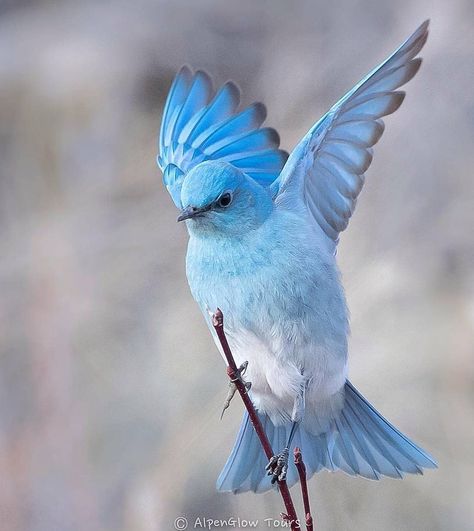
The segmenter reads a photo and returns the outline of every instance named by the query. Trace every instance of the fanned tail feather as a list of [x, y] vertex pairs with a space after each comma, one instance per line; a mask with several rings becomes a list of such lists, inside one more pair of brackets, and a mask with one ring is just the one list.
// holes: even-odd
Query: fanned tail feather
[[[341, 470], [351, 475], [377, 480], [384, 476], [395, 478], [402, 478], [404, 473], [422, 474], [424, 468], [437, 468], [436, 463], [433, 458], [404, 435], [379, 414], [371, 404], [354, 388], [350, 382], [346, 382], [344, 405], [338, 418], [332, 420], [329, 431], [315, 436], [304, 423], [299, 425], [295, 433], [292, 443], [292, 448], [299, 446], [302, 450], [308, 477], [322, 469]], [[272, 488], [271, 482], [265, 471], [267, 460], [252, 426], [247, 413], [245, 413], [234, 447], [217, 481], [217, 490], [238, 493], [247, 491], [264, 492]], [[281, 451], [285, 446], [291, 427], [291, 423], [276, 427], [265, 414], [258, 414], [274, 451]], [[297, 482], [298, 474], [290, 453], [287, 482], [290, 486]]]

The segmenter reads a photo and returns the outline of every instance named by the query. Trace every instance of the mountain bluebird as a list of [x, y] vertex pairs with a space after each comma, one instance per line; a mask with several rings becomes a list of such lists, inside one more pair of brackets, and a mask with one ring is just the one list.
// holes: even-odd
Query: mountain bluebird
[[225, 317], [225, 332], [238, 365], [248, 361], [246, 377], [251, 383], [251, 397], [274, 450], [279, 452], [268, 464], [246, 413], [230, 456], [216, 483], [219, 490], [236, 492], [268, 490], [276, 480], [286, 479], [290, 486], [298, 480], [294, 463], [288, 463], [288, 454], [293, 445], [302, 448], [308, 475], [325, 468], [376, 480], [384, 476], [400, 478], [406, 473], [422, 474], [422, 469], [437, 467], [430, 456], [385, 420], [347, 379], [348, 313], [335, 256], [340, 232], [346, 228], [364, 182], [364, 174], [372, 160], [372, 148], [384, 131], [382, 117], [396, 111], [404, 99], [404, 92], [396, 90], [416, 75], [422, 60], [416, 57], [427, 40], [429, 22], [425, 22], [387, 59], [337, 102], [308, 132], [289, 156], [279, 148], [279, 136], [273, 128], [261, 127], [267, 113], [260, 102], [239, 111], [240, 94], [236, 85], [228, 81], [215, 94], [208, 74], [183, 67], [174, 79], [164, 110], [160, 134], [158, 163], [163, 172], [164, 183], [181, 213], [177, 221], [185, 220], [190, 237], [186, 265], [189, 286], [213, 333], [208, 311], [220, 307]]

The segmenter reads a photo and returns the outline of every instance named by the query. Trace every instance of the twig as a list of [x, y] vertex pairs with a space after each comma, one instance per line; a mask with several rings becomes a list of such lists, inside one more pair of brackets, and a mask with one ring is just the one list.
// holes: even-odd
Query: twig
[[[220, 342], [228, 364], [227, 371], [230, 380], [234, 382], [248, 412], [250, 419], [266, 455], [269, 460], [273, 457], [274, 453], [255, 409], [244, 384], [238, 377], [238, 369], [229, 346], [224, 330], [223, 323], [223, 316], [222, 311], [218, 308], [212, 316], [212, 322]], [[282, 515], [284, 519], [290, 523], [292, 531], [300, 530], [300, 528], [295, 509], [286, 481], [278, 481], [279, 490], [286, 508], [286, 514]]]
[[306, 469], [305, 465], [303, 461], [302, 454], [300, 448], [295, 447], [294, 452], [294, 462], [297, 469], [299, 475], [302, 494], [303, 503], [304, 507], [306, 527], [307, 531], [313, 531], [313, 521], [311, 513], [308, 491], [307, 487], [306, 474]]

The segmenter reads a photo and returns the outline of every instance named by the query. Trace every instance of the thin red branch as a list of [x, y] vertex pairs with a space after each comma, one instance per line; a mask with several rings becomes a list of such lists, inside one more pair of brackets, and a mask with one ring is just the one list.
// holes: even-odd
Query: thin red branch
[[294, 462], [297, 469], [299, 475], [303, 501], [305, 516], [306, 527], [307, 531], [313, 531], [313, 521], [311, 513], [310, 504], [307, 486], [306, 475], [306, 469], [305, 465], [303, 461], [302, 454], [300, 448], [296, 447], [294, 450]]
[[[218, 308], [212, 317], [213, 325], [218, 337], [228, 364], [227, 371], [230, 380], [234, 382], [247, 410], [253, 426], [268, 459], [275, 455], [245, 386], [238, 377], [238, 368], [236, 364], [225, 334], [223, 324], [223, 316], [222, 311]], [[295, 509], [286, 481], [278, 481], [278, 485], [286, 510], [286, 514], [283, 514], [284, 519], [288, 521], [293, 531], [299, 530], [300, 528]]]

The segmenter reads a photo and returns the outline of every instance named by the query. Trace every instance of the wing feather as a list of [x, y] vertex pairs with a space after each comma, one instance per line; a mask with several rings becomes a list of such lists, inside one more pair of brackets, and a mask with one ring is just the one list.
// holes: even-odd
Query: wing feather
[[365, 172], [370, 165], [373, 156], [372, 147], [380, 138], [384, 130], [383, 117], [396, 111], [402, 103], [406, 93], [397, 89], [411, 79], [420, 68], [421, 58], [415, 58], [427, 41], [429, 21], [425, 21], [391, 56], [361, 81], [338, 102], [314, 125], [292, 152], [279, 177], [271, 184], [271, 191], [277, 204], [291, 204], [288, 198], [300, 198], [326, 238], [330, 250], [334, 251], [340, 232], [346, 228], [355, 207], [357, 198], [363, 186]]
[[159, 155], [156, 160], [163, 173], [163, 180], [176, 205], [181, 208], [180, 194], [183, 181], [187, 172], [196, 165], [206, 160], [215, 160], [226, 161], [241, 169], [264, 186], [269, 186], [279, 174], [289, 156], [279, 148], [279, 136], [273, 128], [261, 127], [266, 117], [266, 109], [262, 103], [255, 103], [239, 112], [240, 91], [234, 83], [226, 82], [215, 95], [211, 79], [204, 71], [193, 72], [185, 65], [178, 73], [172, 85], [165, 105], [159, 139]]

